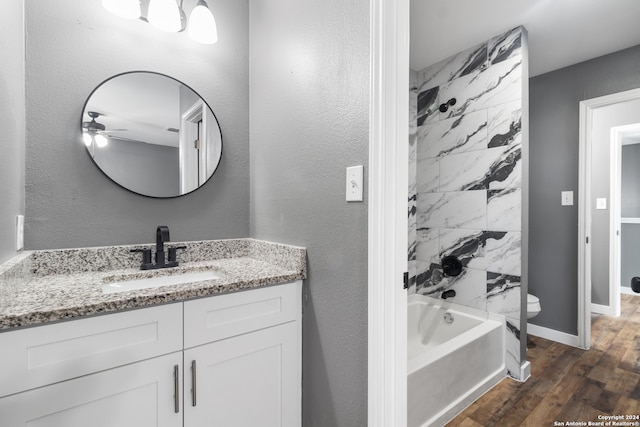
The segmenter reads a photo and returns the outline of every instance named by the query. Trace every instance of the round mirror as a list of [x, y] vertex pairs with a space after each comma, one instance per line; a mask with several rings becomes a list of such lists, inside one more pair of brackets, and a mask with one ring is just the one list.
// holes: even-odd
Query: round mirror
[[89, 154], [100, 170], [116, 183], [126, 189], [141, 195], [158, 198], [169, 198], [184, 195], [195, 190], [207, 182], [215, 171], [220, 161], [222, 152], [222, 137], [218, 121], [208, 104], [186, 84], [165, 75], [151, 72], [130, 72], [114, 76], [103, 82], [91, 93], [85, 104], [81, 121], [82, 140]]

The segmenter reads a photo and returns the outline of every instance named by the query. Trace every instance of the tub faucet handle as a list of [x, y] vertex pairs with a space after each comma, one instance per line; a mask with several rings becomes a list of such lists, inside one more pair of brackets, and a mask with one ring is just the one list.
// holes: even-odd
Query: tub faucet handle
[[455, 290], [451, 289], [445, 291], [441, 294], [441, 298], [444, 299], [445, 299], [457, 296]]

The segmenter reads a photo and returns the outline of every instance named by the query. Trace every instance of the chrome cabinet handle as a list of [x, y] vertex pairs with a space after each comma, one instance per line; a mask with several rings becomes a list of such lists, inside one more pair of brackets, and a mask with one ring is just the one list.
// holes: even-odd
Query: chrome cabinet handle
[[196, 361], [192, 360], [191, 366], [192, 386], [192, 406], [195, 407], [197, 403], [196, 390]]
[[179, 365], [175, 365], [174, 368], [174, 411], [175, 413], [179, 413], [180, 408], [179, 395]]

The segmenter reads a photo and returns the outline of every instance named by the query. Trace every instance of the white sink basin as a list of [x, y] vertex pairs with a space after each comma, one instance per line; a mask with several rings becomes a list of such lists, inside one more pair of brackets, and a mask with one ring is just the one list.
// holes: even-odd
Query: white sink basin
[[123, 281], [103, 284], [102, 289], [103, 293], [107, 294], [131, 291], [134, 290], [154, 288], [189, 283], [219, 279], [223, 276], [214, 271], [203, 271], [201, 272], [196, 272], [149, 278]]

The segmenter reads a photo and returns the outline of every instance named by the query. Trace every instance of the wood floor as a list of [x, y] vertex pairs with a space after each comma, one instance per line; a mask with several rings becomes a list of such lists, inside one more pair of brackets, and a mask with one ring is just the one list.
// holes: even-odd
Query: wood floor
[[552, 426], [570, 422], [598, 422], [598, 415], [640, 415], [640, 296], [622, 295], [622, 315], [618, 318], [600, 315], [592, 315], [592, 348], [587, 351], [535, 337], [531, 337], [535, 347], [529, 348], [527, 358], [532, 363], [531, 378], [523, 384], [510, 379], [504, 380], [450, 422], [447, 427], [510, 426]]

